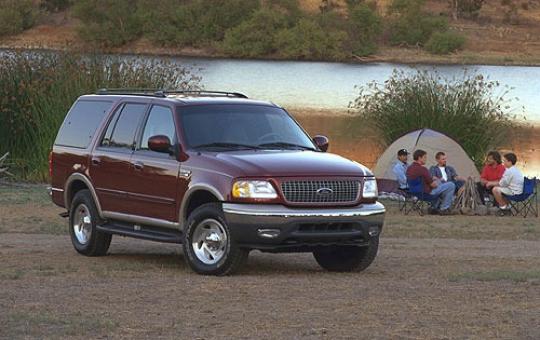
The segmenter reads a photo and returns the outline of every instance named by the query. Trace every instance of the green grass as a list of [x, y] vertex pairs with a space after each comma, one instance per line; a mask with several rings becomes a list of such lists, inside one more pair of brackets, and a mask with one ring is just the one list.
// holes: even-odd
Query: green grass
[[0, 183], [0, 205], [15, 204], [26, 204], [31, 203], [35, 205], [43, 206], [50, 205], [51, 200], [48, 194], [46, 186], [38, 185], [21, 185], [4, 183], [4, 184]]
[[480, 281], [484, 282], [501, 281], [509, 281], [518, 283], [527, 282], [533, 280], [540, 280], [540, 271], [514, 271], [498, 270], [500, 271], [480, 272], [468, 272], [450, 275], [448, 279], [449, 281], [454, 282], [469, 280]]

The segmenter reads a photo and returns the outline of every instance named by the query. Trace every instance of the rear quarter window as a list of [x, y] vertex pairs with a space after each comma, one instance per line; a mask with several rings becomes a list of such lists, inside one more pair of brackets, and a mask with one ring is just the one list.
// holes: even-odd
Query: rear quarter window
[[55, 145], [79, 148], [87, 148], [101, 123], [106, 115], [110, 110], [113, 104], [111, 101], [100, 101], [78, 100], [73, 106], [69, 112], [60, 129], [55, 142]]

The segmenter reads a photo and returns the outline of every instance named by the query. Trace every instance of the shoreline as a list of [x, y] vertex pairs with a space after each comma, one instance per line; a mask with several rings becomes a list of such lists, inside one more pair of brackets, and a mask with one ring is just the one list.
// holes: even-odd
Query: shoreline
[[360, 57], [354, 56], [348, 59], [340, 60], [294, 59], [281, 58], [273, 56], [265, 56], [249, 58], [230, 56], [207, 49], [183, 48], [170, 48], [133, 44], [134, 46], [125, 46], [120, 48], [102, 49], [93, 49], [83, 45], [67, 42], [63, 44], [48, 45], [42, 44], [19, 44], [15, 41], [0, 41], [0, 50], [5, 51], [11, 50], [18, 51], [56, 52], [73, 49], [85, 53], [93, 53], [132, 56], [169, 58], [195, 58], [215, 60], [224, 59], [246, 61], [293, 62], [349, 64], [357, 65], [386, 64], [428, 66], [454, 66], [459, 65], [468, 66], [472, 65], [485, 66], [507, 66], [540, 67], [540, 56], [526, 56], [507, 54], [493, 54], [464, 52], [464, 51], [442, 56], [438, 55], [431, 55], [414, 48], [399, 48], [400, 55], [391, 55], [394, 53], [385, 53], [383, 48], [379, 54], [368, 57]]

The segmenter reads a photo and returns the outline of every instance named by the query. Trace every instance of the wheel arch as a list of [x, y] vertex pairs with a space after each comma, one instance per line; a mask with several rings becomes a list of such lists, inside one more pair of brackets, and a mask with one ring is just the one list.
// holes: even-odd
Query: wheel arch
[[96, 205], [97, 210], [100, 217], [103, 217], [101, 207], [98, 199], [97, 194], [89, 178], [82, 174], [78, 173], [74, 173], [68, 177], [65, 186], [64, 197], [64, 201], [66, 209], [70, 210], [71, 203], [75, 195], [78, 191], [88, 189], [90, 192]]
[[223, 202], [224, 198], [218, 190], [212, 186], [205, 184], [200, 184], [190, 188], [185, 194], [181, 204], [180, 214], [179, 218], [181, 226], [185, 224], [190, 213], [200, 206], [207, 203], [218, 202]]

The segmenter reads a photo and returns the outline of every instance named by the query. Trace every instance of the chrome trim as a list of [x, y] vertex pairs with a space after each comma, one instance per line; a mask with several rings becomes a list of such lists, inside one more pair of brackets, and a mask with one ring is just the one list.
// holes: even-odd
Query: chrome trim
[[103, 211], [103, 217], [109, 219], [117, 220], [126, 222], [145, 225], [159, 227], [178, 229], [181, 227], [179, 223], [169, 221], [160, 219], [144, 217], [142, 216], [127, 214], [108, 211]]
[[57, 188], [53, 187], [50, 187], [50, 190], [53, 191], [60, 192], [64, 192], [64, 189]]
[[92, 195], [97, 208], [98, 214], [103, 219], [103, 213], [101, 209], [101, 206], [98, 199], [97, 194], [93, 186], [90, 181], [87, 177], [80, 173], [74, 173], [70, 175], [66, 181], [64, 188], [66, 188], [64, 191], [64, 201], [65, 207], [68, 211], [70, 209], [70, 205], [68, 201], [68, 198], [70, 194], [70, 187], [72, 183], [76, 180], [82, 180], [89, 189]]
[[350, 208], [334, 208], [330, 209], [318, 208], [304, 208], [296, 209], [290, 208], [280, 205], [241, 204], [225, 203], [223, 205], [223, 209], [224, 213], [230, 214], [254, 216], [268, 216], [273, 217], [277, 216], [286, 218], [291, 217], [361, 217], [384, 214], [386, 210], [382, 204], [378, 202], [371, 204], [364, 204]]
[[184, 170], [180, 169], [179, 172], [179, 176], [188, 178], [190, 177], [192, 172], [188, 170]]

